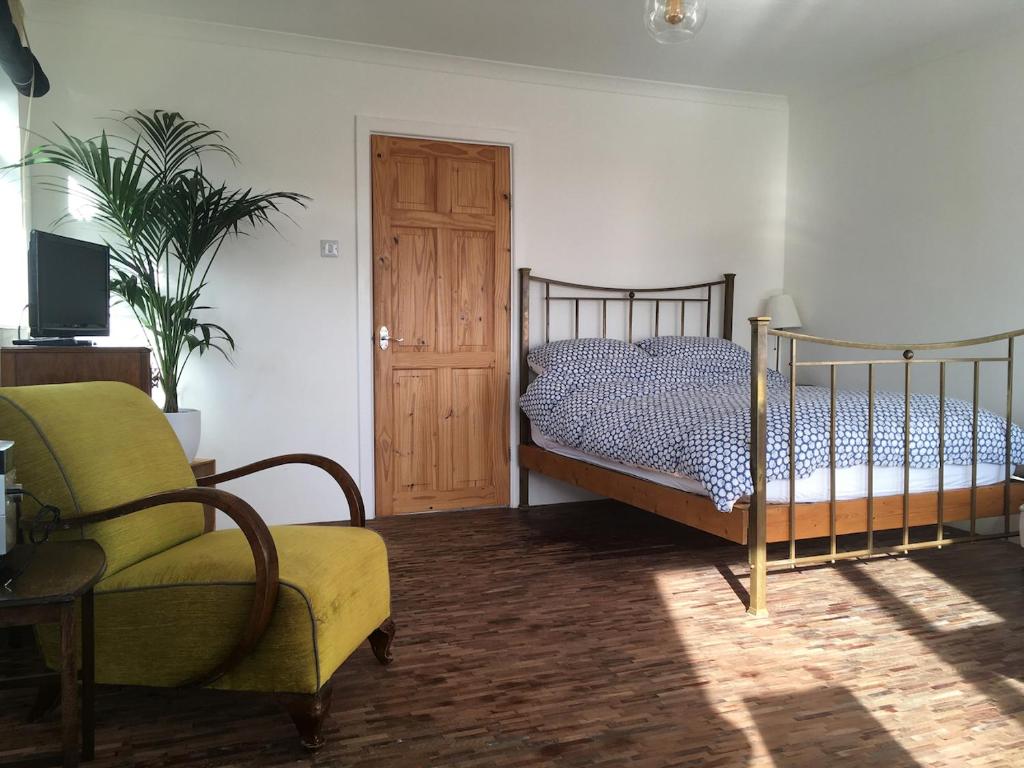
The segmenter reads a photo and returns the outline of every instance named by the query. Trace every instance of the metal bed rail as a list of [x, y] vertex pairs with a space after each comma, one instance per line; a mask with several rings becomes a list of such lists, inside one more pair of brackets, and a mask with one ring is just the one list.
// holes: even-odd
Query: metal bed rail
[[[661, 336], [663, 326], [679, 322], [679, 332], [684, 334], [687, 327], [687, 306], [693, 304], [703, 311], [700, 330], [707, 336], [712, 336], [714, 318], [719, 318], [721, 338], [732, 340], [735, 290], [735, 273], [724, 273], [720, 279], [686, 285], [638, 288], [623, 288], [576, 283], [534, 275], [530, 268], [519, 268], [519, 395], [524, 394], [530, 382], [529, 353], [531, 346], [551, 341], [551, 326], [552, 306], [566, 304], [572, 307], [572, 338], [580, 338], [581, 329], [581, 306], [597, 306], [600, 313], [600, 338], [609, 338], [609, 306], [622, 305], [625, 311], [625, 338], [632, 344], [635, 334], [634, 322], [638, 306], [653, 307], [651, 336]], [[538, 289], [543, 313], [543, 333], [531, 339], [531, 298], [535, 285]], [[521, 468], [519, 474], [520, 504], [525, 507], [529, 502], [528, 471]], [[531, 445], [530, 426], [527, 417], [520, 412], [519, 445]], [[670, 319], [669, 312], [678, 315]], [[614, 339], [616, 329], [612, 329]]]
[[[877, 344], [824, 338], [769, 328], [770, 317], [750, 317], [752, 362], [751, 373], [751, 474], [754, 488], [748, 512], [748, 546], [751, 571], [749, 612], [755, 615], [766, 615], [766, 581], [768, 568], [804, 566], [946, 546], [957, 543], [1015, 536], [1011, 531], [1011, 485], [1016, 481], [1012, 456], [1012, 428], [1015, 340], [1024, 335], [1024, 329], [978, 338], [956, 341], [919, 344]], [[796, 442], [798, 417], [797, 375], [801, 368], [827, 368], [830, 394], [829, 440], [829, 553], [800, 556], [797, 551]], [[866, 547], [851, 550], [837, 549], [836, 434], [837, 372], [843, 366], [865, 366], [867, 391], [867, 450]], [[874, 470], [875, 466], [876, 371], [883, 366], [902, 366], [903, 387], [903, 475], [901, 544], [876, 547]], [[789, 498], [788, 507], [788, 557], [771, 560], [767, 552], [767, 353], [769, 336], [775, 337], [777, 344], [787, 343], [790, 369], [788, 393], [789, 407], [788, 446]], [[938, 453], [937, 506], [934, 539], [910, 542], [911, 499], [910, 474], [912, 371], [935, 365], [938, 377]], [[1005, 365], [1005, 473], [1002, 498], [1003, 533], [981, 535], [977, 532], [978, 504], [978, 459], [981, 364]], [[945, 532], [947, 369], [958, 364], [972, 366], [970, 523], [968, 536], [947, 536]], [[799, 343], [876, 352], [901, 352], [901, 359], [886, 359], [877, 354], [867, 359], [802, 360], [797, 352]], [[957, 357], [939, 356], [918, 359], [917, 352], [936, 352], [989, 345], [1006, 342], [1006, 355]]]

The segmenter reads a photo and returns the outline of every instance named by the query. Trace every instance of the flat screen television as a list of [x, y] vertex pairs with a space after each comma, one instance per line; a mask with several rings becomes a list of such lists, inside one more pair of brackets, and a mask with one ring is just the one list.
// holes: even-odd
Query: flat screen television
[[34, 230], [31, 234], [28, 258], [29, 310], [30, 332], [33, 337], [50, 337], [69, 338], [79, 336], [109, 336], [110, 252], [107, 246]]

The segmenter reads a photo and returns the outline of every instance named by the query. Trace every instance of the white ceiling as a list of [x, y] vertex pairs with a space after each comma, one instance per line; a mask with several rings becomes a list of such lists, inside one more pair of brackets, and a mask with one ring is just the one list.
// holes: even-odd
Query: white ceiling
[[644, 0], [285, 0], [89, 0], [94, 4], [119, 10], [194, 19], [327, 38], [592, 73], [790, 95], [807, 89], [864, 77], [882, 67], [899, 66], [923, 57], [942, 56], [1010, 26], [1024, 25], [1023, 0], [710, 0], [707, 24], [695, 40], [676, 46], [661, 46], [648, 37], [640, 19]]

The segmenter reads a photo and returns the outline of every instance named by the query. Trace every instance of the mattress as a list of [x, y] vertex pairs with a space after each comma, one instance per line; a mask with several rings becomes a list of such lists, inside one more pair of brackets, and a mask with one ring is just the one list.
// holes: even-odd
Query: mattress
[[[698, 480], [717, 509], [727, 511], [754, 491], [750, 470], [750, 361], [749, 352], [726, 340], [683, 337], [660, 337], [658, 341], [682, 346], [682, 351], [653, 354], [622, 342], [610, 347], [607, 339], [583, 339], [553, 342], [531, 350], [544, 370], [520, 397], [521, 410], [540, 431], [561, 444], [616, 463]], [[938, 447], [942, 444], [951, 487], [967, 485], [971, 464], [1006, 464], [1008, 435], [1011, 463], [1024, 464], [1024, 430], [995, 413], [958, 398], [944, 398], [944, 440], [939, 439], [940, 399], [931, 393], [911, 393], [909, 408], [902, 392], [847, 390], [816, 386], [797, 386], [795, 396], [797, 418], [791, 422], [791, 386], [778, 372], [768, 371], [765, 399], [765, 473], [773, 488], [788, 487], [790, 448], [795, 448], [796, 475], [816, 490], [811, 498], [828, 496], [829, 467], [846, 468], [840, 494], [862, 496], [867, 488], [868, 466], [891, 468], [878, 478], [887, 494], [900, 493], [907, 452], [917, 488], [934, 487], [939, 465]], [[867, 434], [867, 414], [873, 398], [874, 416], [870, 458]], [[994, 479], [991, 467], [983, 469], [983, 483]]]
[[[553, 453], [697, 495], [708, 496], [708, 492], [698, 480], [682, 474], [674, 474], [646, 468], [627, 465], [560, 444], [531, 425], [531, 432], [534, 444]], [[836, 498], [840, 501], [867, 497], [868, 475], [867, 464], [836, 469]], [[826, 467], [796, 481], [796, 502], [801, 503], [830, 501], [830, 473]], [[902, 467], [876, 467], [874, 471], [874, 493], [877, 497], [903, 494], [904, 472]], [[911, 468], [910, 473], [910, 493], [935, 492], [938, 488], [938, 469]], [[943, 485], [947, 491], [970, 487], [972, 479], [971, 466], [946, 465]], [[1005, 481], [1005, 465], [978, 463], [978, 486], [994, 484]], [[770, 480], [767, 484], [767, 503], [789, 503], [789, 480]]]

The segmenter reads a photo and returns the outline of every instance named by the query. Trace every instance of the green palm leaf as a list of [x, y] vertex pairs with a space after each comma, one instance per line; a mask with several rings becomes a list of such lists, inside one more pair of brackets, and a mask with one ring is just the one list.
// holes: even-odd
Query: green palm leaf
[[131, 309], [151, 341], [166, 398], [165, 411], [177, 411], [177, 382], [193, 352], [218, 351], [227, 358], [236, 345], [233, 336], [219, 324], [201, 320], [199, 314], [210, 308], [199, 303], [213, 262], [225, 240], [268, 226], [276, 229], [276, 216], [287, 216], [284, 205], [304, 206], [310, 198], [295, 192], [255, 192], [252, 188], [234, 189], [208, 179], [201, 160], [208, 153], [222, 154], [237, 163], [236, 154], [224, 143], [225, 133], [168, 110], [126, 112], [118, 120], [121, 129], [131, 131], [131, 137], [103, 132], [89, 139], [76, 138], [57, 126], [60, 139], [45, 141], [26, 155], [18, 166], [41, 166], [40, 171], [60, 169], [66, 176], [52, 174], [41, 179], [44, 188], [67, 192], [66, 173], [78, 178], [96, 211], [95, 220], [108, 232], [112, 264], [111, 291]]

